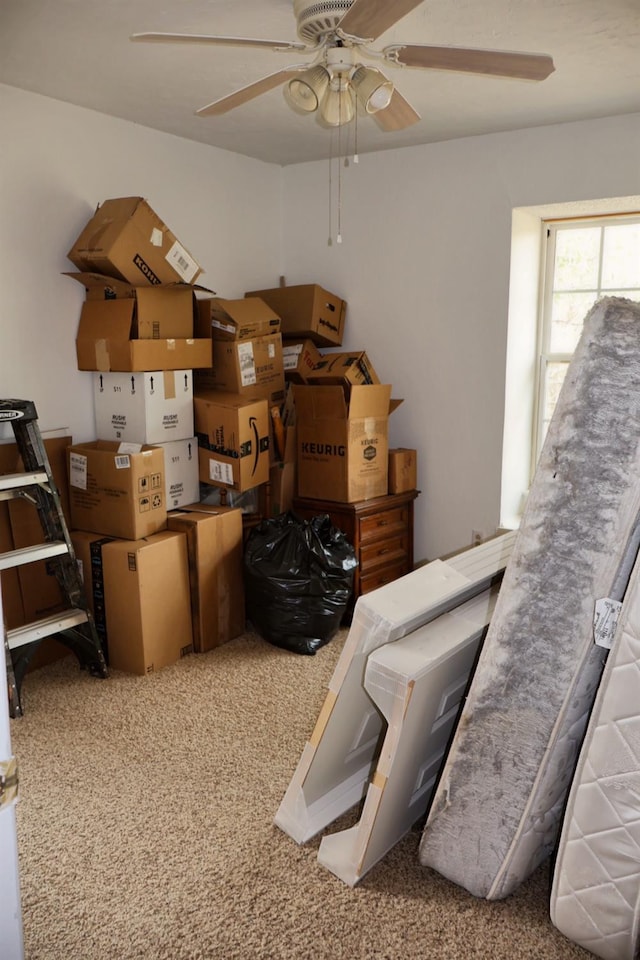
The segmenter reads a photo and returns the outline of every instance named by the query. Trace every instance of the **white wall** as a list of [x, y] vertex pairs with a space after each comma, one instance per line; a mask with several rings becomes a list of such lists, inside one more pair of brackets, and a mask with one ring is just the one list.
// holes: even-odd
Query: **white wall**
[[[635, 115], [473, 138], [361, 156], [358, 164], [342, 168], [341, 245], [335, 242], [336, 205], [332, 207], [334, 242], [329, 246], [328, 162], [299, 165], [284, 169], [284, 265], [288, 283], [316, 281], [348, 300], [345, 349], [366, 349], [380, 375], [405, 402], [390, 418], [391, 445], [417, 447], [421, 495], [416, 504], [416, 558], [434, 558], [470, 542], [472, 528], [491, 533], [499, 525], [512, 210], [517, 207], [638, 194], [640, 185], [640, 115]], [[331, 181], [336, 194], [338, 166], [334, 165]]]
[[265, 164], [12, 88], [0, 85], [0, 326], [0, 396], [35, 400], [42, 432], [66, 427], [78, 443], [95, 437], [91, 373], [77, 371], [74, 342], [84, 291], [80, 285], [60, 273], [75, 269], [65, 256], [97, 204], [110, 197], [142, 195], [206, 271], [198, 281], [226, 297], [241, 297], [247, 288], [274, 285], [281, 272], [281, 168]]
[[[328, 162], [280, 168], [183, 140], [19, 90], [0, 86], [0, 330], [0, 395], [35, 399], [43, 429], [68, 428], [77, 441], [93, 438], [91, 374], [76, 371], [74, 342], [83, 291], [60, 273], [73, 268], [65, 255], [96, 204], [110, 196], [143, 195], [207, 271], [201, 280], [224, 296], [241, 296], [246, 289], [275, 285], [281, 273], [291, 283], [318, 282], [349, 301], [344, 349], [366, 349], [380, 374], [406, 402], [391, 416], [391, 444], [418, 448], [420, 497], [416, 505], [416, 559], [433, 558], [470, 542], [471, 528], [492, 532], [499, 523], [512, 216], [513, 208], [640, 194], [640, 115], [548, 127], [365, 155], [342, 171], [341, 244], [335, 243], [336, 207], [328, 208]], [[330, 212], [333, 217], [334, 243], [328, 245]], [[332, 182], [336, 194], [338, 165], [334, 163]]]

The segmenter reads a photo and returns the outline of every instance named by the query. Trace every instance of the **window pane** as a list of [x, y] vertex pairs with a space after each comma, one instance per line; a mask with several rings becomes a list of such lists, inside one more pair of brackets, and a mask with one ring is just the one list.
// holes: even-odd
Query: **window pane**
[[589, 289], [597, 290], [600, 240], [602, 231], [600, 227], [558, 230], [556, 237], [554, 276], [554, 289], [566, 290]]
[[551, 362], [546, 365], [545, 372], [545, 379], [543, 409], [543, 419], [541, 427], [541, 436], [539, 439], [538, 449], [540, 449], [545, 438], [551, 418], [557, 402], [558, 398], [569, 364], [568, 362]]
[[607, 227], [604, 233], [602, 287], [608, 290], [615, 288], [631, 288], [640, 286], [640, 224], [621, 224]]
[[614, 290], [608, 291], [602, 296], [610, 296], [626, 298], [627, 299], [640, 302], [640, 288], [636, 289]]
[[549, 352], [554, 353], [573, 353], [581, 334], [584, 320], [597, 298], [595, 293], [560, 293], [554, 292], [552, 300], [552, 309]]

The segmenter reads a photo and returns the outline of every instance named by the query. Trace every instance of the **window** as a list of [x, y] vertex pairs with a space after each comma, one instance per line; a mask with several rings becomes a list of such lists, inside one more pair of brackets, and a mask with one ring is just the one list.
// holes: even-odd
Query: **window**
[[534, 427], [534, 452], [531, 468], [535, 467], [569, 362], [580, 337], [585, 316], [597, 300], [606, 296], [620, 296], [640, 301], [640, 216], [618, 216], [543, 223], [546, 233], [546, 254], [539, 334], [539, 365], [536, 388], [536, 421]]

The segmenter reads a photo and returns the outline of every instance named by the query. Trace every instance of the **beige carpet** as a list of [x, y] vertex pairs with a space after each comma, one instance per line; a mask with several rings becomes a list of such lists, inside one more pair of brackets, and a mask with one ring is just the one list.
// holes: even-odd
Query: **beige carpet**
[[[97, 680], [80, 671], [73, 656], [27, 675], [22, 690], [24, 717], [11, 722], [12, 747], [20, 765], [21, 799], [17, 805], [26, 960], [390, 960], [476, 958], [553, 960], [591, 956], [559, 935], [548, 919], [548, 866], [544, 866], [508, 900], [490, 903], [475, 898], [417, 863], [419, 831], [414, 830], [352, 890], [316, 862], [319, 838], [301, 847], [273, 825], [273, 818], [316, 718], [344, 638], [342, 633], [311, 658], [279, 650], [251, 633], [209, 654], [191, 656], [157, 674], [141, 678], [114, 672], [108, 680]], [[356, 810], [335, 825], [344, 828], [357, 818]]]

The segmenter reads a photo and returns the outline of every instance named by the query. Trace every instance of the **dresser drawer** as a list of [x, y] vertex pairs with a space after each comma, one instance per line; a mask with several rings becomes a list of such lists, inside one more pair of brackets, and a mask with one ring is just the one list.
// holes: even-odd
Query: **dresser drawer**
[[360, 551], [360, 570], [361, 576], [383, 564], [390, 564], [408, 560], [408, 554], [409, 546], [406, 531], [396, 535], [389, 536], [363, 544]]
[[389, 583], [410, 572], [408, 560], [406, 559], [389, 565], [381, 567], [377, 570], [360, 578], [360, 593], [365, 594], [386, 584]]
[[377, 513], [370, 516], [365, 516], [360, 519], [360, 539], [362, 544], [377, 539], [382, 536], [389, 537], [396, 533], [404, 533], [407, 529], [409, 515], [406, 506], [400, 506], [395, 508]]

